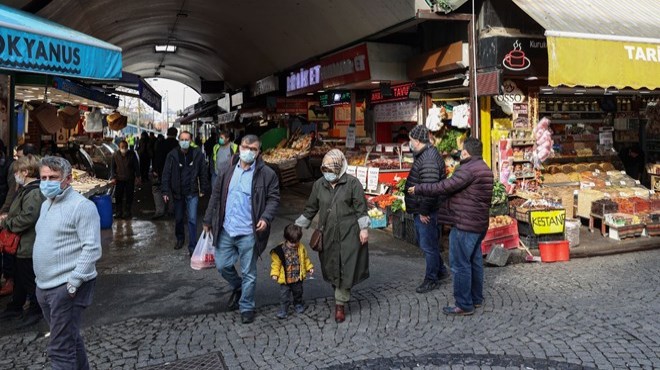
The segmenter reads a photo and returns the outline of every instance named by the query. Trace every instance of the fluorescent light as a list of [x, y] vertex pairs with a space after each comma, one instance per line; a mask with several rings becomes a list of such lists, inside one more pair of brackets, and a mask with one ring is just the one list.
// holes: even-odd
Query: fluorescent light
[[549, 87], [543, 87], [545, 88], [540, 88], [541, 91], [553, 91], [553, 88]]
[[584, 95], [584, 93], [582, 92], [575, 92], [574, 95]]
[[530, 76], [524, 79], [530, 81], [534, 80], [538, 80], [538, 77], [536, 76]]
[[177, 49], [177, 45], [163, 44], [156, 44], [155, 47], [155, 52], [160, 53], [175, 53]]
[[585, 93], [586, 91], [586, 89], [578, 89], [577, 88], [576, 93]]
[[550, 95], [554, 94], [554, 93], [550, 91], [551, 92], [543, 92], [544, 95]]
[[319, 90], [316, 92], [320, 93], [324, 93], [326, 91], [324, 90]]
[[315, 94], [312, 92], [307, 93], [308, 96], [311, 96]]
[[380, 84], [380, 81], [371, 81], [371, 84]]
[[459, 75], [451, 77], [440, 79], [434, 80], [430, 80], [429, 79], [428, 84], [436, 84], [441, 83], [448, 82], [460, 79], [460, 77], [456, 77]]
[[648, 94], [651, 92], [648, 90], [640, 90], [639, 93], [642, 94]]

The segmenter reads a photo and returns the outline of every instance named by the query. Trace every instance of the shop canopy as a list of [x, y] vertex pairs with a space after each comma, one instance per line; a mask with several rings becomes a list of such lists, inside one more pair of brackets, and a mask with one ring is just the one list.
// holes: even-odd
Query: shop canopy
[[636, 89], [644, 88], [653, 89], [660, 88], [660, 1], [656, 0], [637, 0], [633, 1], [611, 0], [512, 0], [525, 12], [546, 29], [547, 45], [549, 64], [549, 85], [554, 86], [591, 86], [623, 88], [628, 87]]
[[121, 79], [122, 61], [121, 49], [113, 45], [55, 23], [4, 5], [0, 5], [0, 69], [81, 78], [100, 79]]

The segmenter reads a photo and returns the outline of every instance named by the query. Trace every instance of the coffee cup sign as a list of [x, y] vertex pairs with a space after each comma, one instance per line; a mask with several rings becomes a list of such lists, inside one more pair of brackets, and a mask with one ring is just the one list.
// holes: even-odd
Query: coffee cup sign
[[529, 58], [527, 58], [525, 53], [522, 49], [522, 46], [518, 39], [513, 44], [513, 49], [506, 54], [501, 64], [507, 69], [514, 71], [522, 71], [527, 69], [531, 66], [531, 62]]
[[515, 103], [523, 103], [527, 97], [524, 94], [517, 86], [514, 82], [510, 80], [505, 80], [502, 86], [503, 95], [494, 96], [493, 98], [506, 114], [511, 115], [513, 114], [513, 108]]

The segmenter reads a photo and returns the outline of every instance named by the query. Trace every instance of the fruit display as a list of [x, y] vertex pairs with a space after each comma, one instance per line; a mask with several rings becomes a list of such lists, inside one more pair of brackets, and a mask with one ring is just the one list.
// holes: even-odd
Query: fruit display
[[375, 197], [370, 200], [374, 203], [378, 205], [378, 207], [383, 208], [385, 208], [391, 206], [396, 199], [397, 201], [397, 197], [393, 195], [389, 194], [384, 194]]
[[308, 151], [311, 145], [312, 141], [312, 136], [308, 134], [301, 136], [294, 141], [293, 142], [290, 146], [290, 148], [296, 150], [305, 152]]
[[76, 191], [80, 193], [85, 195], [89, 195], [94, 193], [98, 193], [106, 189], [110, 186], [110, 182], [106, 180], [99, 179], [88, 175], [86, 173], [83, 175], [77, 174], [78, 178], [74, 179], [71, 183], [71, 187]]
[[379, 209], [377, 208], [373, 208], [368, 211], [368, 216], [375, 219], [379, 219], [384, 217], [384, 213]]
[[400, 166], [400, 161], [397, 159], [384, 157], [380, 157], [378, 158], [370, 159], [368, 163], [368, 166], [381, 168], [381, 170], [392, 169], [400, 169], [401, 165]]
[[491, 229], [508, 226], [512, 224], [514, 220], [509, 216], [504, 215], [500, 216], [490, 217], [489, 225], [489, 229]]
[[354, 155], [347, 157], [348, 165], [355, 166], [361, 166], [365, 165], [365, 159], [364, 155], [363, 155], [357, 154], [359, 155]]
[[263, 153], [263, 160], [268, 163], [274, 164], [278, 164], [297, 159], [300, 154], [303, 154], [299, 150], [284, 148], [280, 148], [276, 149], [271, 149]]

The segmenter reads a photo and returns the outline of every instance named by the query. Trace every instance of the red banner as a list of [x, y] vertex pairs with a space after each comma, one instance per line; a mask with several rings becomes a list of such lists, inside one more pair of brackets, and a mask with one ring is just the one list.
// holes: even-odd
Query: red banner
[[321, 78], [324, 88], [328, 89], [353, 83], [370, 80], [371, 76], [368, 60], [367, 44], [362, 44], [354, 47], [331, 55], [321, 60]]

